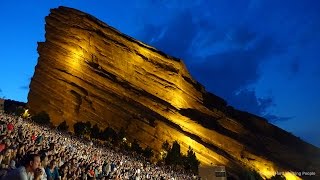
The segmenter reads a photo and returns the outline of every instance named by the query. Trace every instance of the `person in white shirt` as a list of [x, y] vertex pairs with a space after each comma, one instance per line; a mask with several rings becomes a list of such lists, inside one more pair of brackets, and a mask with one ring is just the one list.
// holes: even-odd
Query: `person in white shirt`
[[4, 180], [41, 180], [40, 177], [41, 179], [42, 172], [40, 168], [40, 156], [36, 154], [30, 154], [26, 156], [24, 160], [23, 166], [20, 167], [9, 172], [3, 179]]

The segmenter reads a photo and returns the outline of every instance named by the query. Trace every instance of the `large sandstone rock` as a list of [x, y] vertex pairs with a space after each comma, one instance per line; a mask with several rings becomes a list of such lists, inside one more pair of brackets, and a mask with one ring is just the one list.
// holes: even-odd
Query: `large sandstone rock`
[[38, 44], [39, 59], [31, 83], [28, 98], [28, 106], [33, 114], [43, 111], [47, 112], [56, 125], [66, 119], [70, 127], [77, 121], [88, 121], [102, 128], [110, 126], [117, 130], [124, 128], [127, 132], [130, 139], [138, 139], [144, 146], [149, 145], [156, 150], [160, 149], [162, 143], [166, 140], [170, 141], [179, 140], [184, 153], [190, 145], [195, 151], [198, 158], [203, 165], [223, 165], [227, 166], [228, 171], [236, 173], [245, 168], [253, 168], [265, 176], [270, 176], [277, 171], [291, 170], [296, 171], [315, 171], [320, 169], [320, 156], [319, 149], [301, 140], [256, 116], [235, 110], [227, 105], [223, 99], [205, 91], [204, 87], [192, 78], [181, 60], [167, 55], [149, 46], [123, 34], [88, 14], [67, 7], [61, 7], [51, 10], [50, 15], [46, 17], [46, 41]]

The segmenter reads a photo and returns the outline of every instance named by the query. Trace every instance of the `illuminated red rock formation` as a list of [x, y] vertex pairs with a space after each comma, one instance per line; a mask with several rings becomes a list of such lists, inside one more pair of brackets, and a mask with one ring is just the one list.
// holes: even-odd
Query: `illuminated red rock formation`
[[148, 145], [158, 151], [165, 140], [171, 141], [178, 140], [184, 153], [190, 145], [195, 151], [198, 158], [203, 165], [217, 164], [226, 165], [228, 170], [232, 172], [238, 172], [244, 167], [255, 169], [265, 176], [269, 176], [276, 171], [290, 170], [297, 171], [314, 171], [320, 168], [320, 154], [317, 148], [268, 123], [263, 119], [250, 114], [238, 111], [228, 107], [224, 100], [212, 94], [205, 91], [204, 87], [192, 78], [182, 61], [167, 55], [149, 46], [123, 34], [88, 14], [67, 7], [61, 7], [51, 10], [50, 15], [46, 17], [46, 41], [38, 44], [39, 59], [30, 86], [30, 91], [28, 97], [28, 105], [32, 114], [42, 111], [48, 112], [55, 125], [66, 119], [70, 126], [77, 121], [89, 121], [93, 124], [97, 124], [102, 128], [110, 126], [117, 130], [124, 128], [132, 139], [138, 139], [144, 146]]

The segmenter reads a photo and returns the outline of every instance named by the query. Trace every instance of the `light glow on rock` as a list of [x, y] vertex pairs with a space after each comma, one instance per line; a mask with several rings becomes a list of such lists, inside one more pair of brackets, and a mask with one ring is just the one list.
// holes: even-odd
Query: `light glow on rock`
[[286, 172], [282, 175], [287, 179], [285, 180], [303, 180], [301, 178], [290, 172]]
[[84, 58], [83, 55], [84, 55], [83, 51], [80, 49], [75, 49], [71, 52], [70, 57], [71, 57], [70, 60], [70, 66], [72, 70], [80, 70], [81, 60], [85, 59]]

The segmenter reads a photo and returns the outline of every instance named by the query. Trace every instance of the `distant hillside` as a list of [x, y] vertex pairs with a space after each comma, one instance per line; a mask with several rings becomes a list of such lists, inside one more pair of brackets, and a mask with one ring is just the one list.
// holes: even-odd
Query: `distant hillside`
[[13, 114], [19, 111], [23, 111], [24, 108], [26, 108], [26, 103], [13, 100], [10, 99], [6, 99], [4, 102], [4, 111], [8, 114]]

